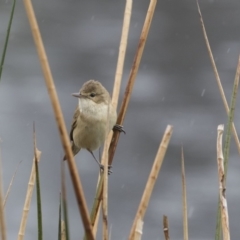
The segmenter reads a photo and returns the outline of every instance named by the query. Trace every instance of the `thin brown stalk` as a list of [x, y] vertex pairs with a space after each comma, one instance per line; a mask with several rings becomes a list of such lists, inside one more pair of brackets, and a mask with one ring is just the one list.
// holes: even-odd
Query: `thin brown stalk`
[[8, 197], [11, 190], [12, 185], [16, 174], [18, 170], [19, 166], [22, 161], [21, 160], [18, 164], [16, 169], [11, 179], [10, 183], [8, 187], [7, 192], [4, 199], [3, 206], [4, 208]]
[[2, 168], [1, 153], [0, 154], [0, 232], [1, 240], [6, 240], [7, 238], [6, 226], [5, 219], [4, 209], [3, 202], [3, 194], [2, 177]]
[[[120, 90], [121, 83], [124, 64], [125, 56], [127, 45], [128, 36], [131, 17], [132, 7], [132, 0], [127, 0], [126, 2], [124, 16], [123, 23], [122, 32], [119, 49], [117, 66], [115, 76], [112, 98], [112, 103], [115, 108], [117, 108]], [[91, 215], [92, 216], [91, 220], [93, 224], [94, 222], [93, 228], [94, 236], [96, 236], [97, 229], [99, 217], [100, 201], [99, 201], [96, 206], [96, 200], [95, 203], [96, 208], [93, 207], [93, 209]], [[102, 179], [100, 175], [99, 177], [97, 187], [97, 188], [101, 188], [100, 191], [96, 191], [102, 193]], [[95, 199], [99, 199], [99, 196], [95, 198]]]
[[219, 187], [219, 194], [220, 198], [221, 216], [222, 228], [223, 236], [223, 240], [230, 240], [229, 223], [228, 210], [227, 206], [226, 191], [225, 179], [224, 166], [224, 160], [222, 148], [222, 137], [224, 129], [224, 125], [220, 125], [218, 126], [217, 143], [217, 163], [218, 167]]
[[141, 240], [142, 236], [142, 231], [144, 222], [139, 218], [137, 221], [136, 226], [135, 232], [134, 235], [134, 240]]
[[[119, 112], [117, 123], [120, 125], [122, 125], [126, 112], [132, 91], [135, 80], [139, 67], [142, 55], [144, 49], [148, 34], [151, 23], [156, 5], [157, 0], [151, 0], [145, 20], [140, 38], [137, 50], [132, 67], [129, 78], [128, 83], [126, 88], [123, 102], [121, 106], [120, 113]], [[96, 227], [96, 217], [98, 214], [99, 209], [101, 201], [101, 199], [103, 188], [103, 180], [104, 179], [100, 178], [97, 190], [97, 193], [94, 202], [91, 214], [91, 220], [94, 226], [95, 229]], [[113, 134], [110, 147], [109, 150], [109, 157], [108, 164], [111, 165], [112, 163], [117, 144], [119, 137], [119, 132], [116, 130]], [[116, 87], [120, 84], [115, 83]], [[115, 98], [114, 94], [113, 96], [113, 100]]]
[[56, 121], [59, 129], [60, 136], [64, 150], [66, 154], [67, 160], [72, 181], [76, 196], [79, 209], [82, 219], [83, 224], [88, 240], [93, 240], [94, 238], [92, 227], [83, 190], [76, 164], [74, 160], [67, 131], [63, 117], [57, 94], [48, 61], [37, 22], [31, 1], [32, 0], [24, 0], [24, 2], [29, 21], [37, 50], [46, 84], [51, 101], [53, 108], [55, 116]]
[[[217, 69], [214, 59], [211, 49], [209, 41], [207, 35], [204, 23], [199, 5], [198, 0], [196, 0], [197, 2], [198, 11], [200, 16], [201, 26], [202, 24], [203, 33], [207, 48], [211, 62], [214, 72], [215, 76], [219, 89], [220, 93], [227, 115], [229, 115], [229, 108], [225, 95], [221, 82]], [[235, 126], [234, 122], [232, 122], [232, 130], [237, 147], [239, 153], [240, 155], [240, 144], [239, 140]]]
[[183, 149], [182, 147], [181, 155], [181, 159], [182, 177], [182, 195], [183, 213], [183, 232], [184, 240], [188, 240], [188, 220], [187, 215], [188, 217], [187, 210], [187, 201], [186, 184], [185, 170], [184, 161], [184, 154]]
[[145, 215], [146, 210], [151, 196], [153, 188], [157, 179], [167, 148], [173, 131], [173, 127], [169, 125], [168, 125], [166, 129], [161, 142], [154, 162], [151, 171], [144, 191], [133, 223], [130, 234], [128, 240], [133, 240], [134, 238], [134, 234], [136, 226], [137, 220], [139, 219], [143, 220]]
[[[25, 201], [23, 209], [23, 211], [20, 226], [18, 236], [18, 240], [23, 240], [24, 238], [26, 226], [28, 214], [29, 212], [32, 195], [35, 183], [36, 174], [35, 167], [35, 157], [34, 155], [32, 166], [32, 168], [28, 184], [28, 186]], [[41, 153], [41, 151], [37, 150], [36, 153], [37, 157], [36, 158], [38, 162], [40, 161]]]
[[167, 216], [164, 215], [163, 218], [163, 229], [165, 240], [170, 240], [169, 229], [168, 219]]
[[127, 45], [128, 36], [130, 23], [131, 18], [132, 6], [132, 0], [127, 0], [126, 2], [124, 16], [123, 22], [122, 33], [120, 42], [118, 58], [116, 71], [115, 76], [115, 80], [112, 97], [112, 103], [115, 108], [117, 108], [119, 96], [120, 89], [123, 71], [124, 66], [125, 56]]
[[[158, 0], [151, 0], [149, 6], [145, 20], [142, 31], [141, 33], [139, 42], [133, 64], [131, 70], [127, 86], [125, 92], [123, 101], [120, 110], [117, 121], [117, 124], [122, 125], [125, 117], [128, 106], [133, 88], [138, 70], [147, 38], [150, 27], [154, 13], [157, 1]], [[113, 159], [114, 155], [117, 145], [120, 134], [118, 131], [115, 131], [113, 135], [113, 136], [109, 151], [109, 163], [111, 166]]]

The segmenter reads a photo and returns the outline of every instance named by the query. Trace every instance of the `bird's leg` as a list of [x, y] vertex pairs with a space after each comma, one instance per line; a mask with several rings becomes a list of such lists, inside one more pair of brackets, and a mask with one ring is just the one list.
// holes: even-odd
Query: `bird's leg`
[[[101, 164], [99, 160], [96, 159], [92, 151], [88, 149], [87, 149], [91, 154], [92, 155], [94, 159], [97, 163], [99, 166], [101, 171], [105, 170], [104, 169], [104, 165]], [[113, 172], [111, 170], [112, 166], [110, 164], [108, 167], [108, 175], [109, 175]]]
[[119, 131], [121, 133], [122, 131], [125, 135], [126, 134], [125, 130], [124, 130], [122, 125], [116, 124], [113, 126], [113, 131]]
[[101, 165], [100, 161], [96, 159], [92, 151], [91, 150], [87, 150], [90, 152], [94, 159], [96, 161], [99, 166], [100, 168], [101, 166]]

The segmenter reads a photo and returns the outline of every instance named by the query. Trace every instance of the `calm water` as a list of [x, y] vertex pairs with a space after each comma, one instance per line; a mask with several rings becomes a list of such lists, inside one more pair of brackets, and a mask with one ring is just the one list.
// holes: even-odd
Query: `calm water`
[[[189, 238], [196, 240], [214, 239], [214, 233], [218, 194], [216, 155], [216, 137], [218, 124], [226, 124], [226, 115], [205, 45], [195, 1], [179, 1], [167, 0], [158, 2], [154, 17], [124, 124], [127, 135], [121, 135], [113, 165], [113, 172], [109, 180], [109, 221], [112, 239], [127, 239], [145, 184], [161, 139], [167, 124], [174, 125], [174, 132], [144, 220], [143, 239], [163, 239], [162, 224], [163, 213], [169, 217], [171, 239], [182, 239], [181, 175], [180, 164], [180, 152], [183, 144], [185, 155], [188, 202], [189, 228]], [[3, 164], [3, 181], [5, 192], [18, 163], [22, 161], [15, 179], [6, 207], [8, 239], [16, 239], [19, 227], [22, 210], [33, 157], [32, 124], [35, 120], [37, 135], [37, 144], [42, 153], [40, 166], [43, 209], [44, 239], [57, 239], [58, 200], [60, 189], [60, 160], [63, 154], [52, 110], [26, 16], [22, 0], [17, 3], [4, 69], [0, 86], [0, 121], [1, 157]], [[88, 78], [100, 80], [111, 92], [115, 73], [125, 1], [47, 1], [33, 2], [67, 126], [70, 128], [71, 120], [77, 101], [72, 96]], [[228, 1], [201, 0], [200, 4], [212, 49], [226, 95], [229, 102], [240, 48], [239, 18], [240, 14], [240, 2], [236, 0]], [[240, 196], [239, 183], [240, 159], [233, 140], [231, 146], [227, 191], [230, 220], [231, 237], [236, 240], [240, 235], [238, 223], [240, 214], [239, 201]], [[149, 1], [134, 1], [129, 39], [120, 98], [121, 102], [137, 46]], [[98, 168], [91, 156], [85, 150], [77, 155], [76, 159], [89, 208], [92, 206], [98, 174]], [[69, 175], [67, 170], [67, 184], [71, 239], [78, 239], [83, 234], [82, 225]], [[12, 1], [0, 0], [0, 51], [2, 51]], [[34, 193], [27, 226], [26, 240], [36, 239], [37, 228], [36, 213], [36, 201]], [[239, 133], [240, 108], [238, 96], [235, 119], [236, 127]], [[101, 228], [98, 239], [101, 235]]]

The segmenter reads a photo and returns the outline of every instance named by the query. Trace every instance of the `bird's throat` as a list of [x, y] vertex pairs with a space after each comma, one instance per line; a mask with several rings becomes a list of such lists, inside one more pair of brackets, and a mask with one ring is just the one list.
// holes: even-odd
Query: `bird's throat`
[[104, 103], [96, 103], [93, 101], [89, 99], [79, 99], [79, 103], [78, 105], [81, 116], [82, 114], [84, 117], [98, 119], [102, 119], [107, 117], [108, 106], [107, 104], [103, 102]]

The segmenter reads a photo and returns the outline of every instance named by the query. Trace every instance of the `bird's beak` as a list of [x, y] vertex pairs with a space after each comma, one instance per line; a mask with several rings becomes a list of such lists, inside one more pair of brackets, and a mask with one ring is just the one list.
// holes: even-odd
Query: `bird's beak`
[[83, 97], [82, 96], [80, 93], [72, 93], [72, 96], [79, 98]]

